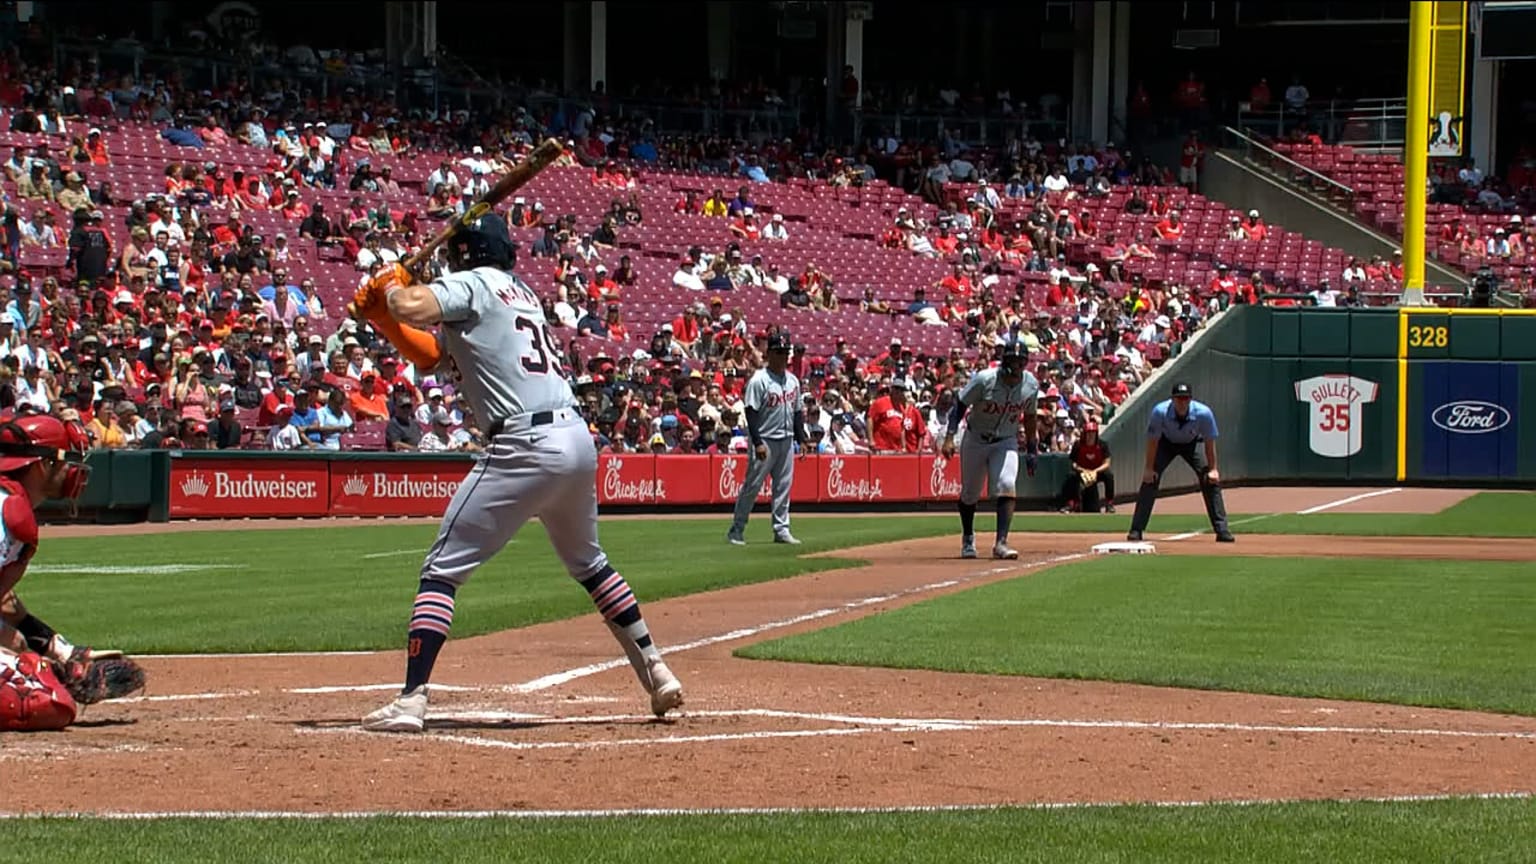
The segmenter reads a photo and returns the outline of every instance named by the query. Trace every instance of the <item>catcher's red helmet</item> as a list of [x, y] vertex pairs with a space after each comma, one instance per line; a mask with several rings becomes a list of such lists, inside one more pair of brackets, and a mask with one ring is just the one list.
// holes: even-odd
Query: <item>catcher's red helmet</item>
[[8, 413], [0, 416], [0, 473], [12, 473], [40, 461], [71, 463], [60, 496], [72, 500], [83, 492], [90, 469], [82, 463], [89, 444], [88, 436], [78, 422], [65, 422], [51, 415], [33, 414], [18, 417]]

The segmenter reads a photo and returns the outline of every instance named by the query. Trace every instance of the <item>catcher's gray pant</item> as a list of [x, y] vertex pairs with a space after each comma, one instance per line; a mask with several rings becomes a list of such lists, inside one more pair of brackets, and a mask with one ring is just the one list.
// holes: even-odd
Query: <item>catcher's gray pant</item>
[[440, 530], [423, 563], [421, 577], [462, 586], [475, 569], [498, 553], [530, 518], [541, 520], [551, 543], [571, 575], [579, 580], [589, 576], [608, 563], [597, 536], [596, 450], [585, 422], [572, 408], [554, 412], [554, 422], [540, 427], [514, 423], [492, 440], [458, 488], [445, 513]]
[[1016, 487], [1019, 465], [1017, 438], [1011, 434], [994, 439], [967, 431], [958, 448], [961, 461], [961, 502], [969, 506], [975, 505], [980, 499], [984, 481], [991, 497], [1016, 497]]
[[735, 505], [731, 533], [738, 536], [743, 532], [766, 477], [772, 477], [772, 523], [775, 536], [788, 534], [790, 528], [789, 511], [794, 465], [792, 440], [787, 438], [765, 440], [769, 453], [766, 461], [757, 459], [755, 451], [749, 451], [749, 460], [744, 484], [740, 491]]

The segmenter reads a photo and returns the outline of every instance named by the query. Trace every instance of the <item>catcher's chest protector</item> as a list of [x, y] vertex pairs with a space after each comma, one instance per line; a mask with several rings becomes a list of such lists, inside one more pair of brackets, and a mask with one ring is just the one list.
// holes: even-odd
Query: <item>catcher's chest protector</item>
[[42, 731], [63, 729], [75, 720], [76, 703], [64, 686], [58, 681], [49, 665], [33, 652], [19, 655], [0, 652], [0, 731]]

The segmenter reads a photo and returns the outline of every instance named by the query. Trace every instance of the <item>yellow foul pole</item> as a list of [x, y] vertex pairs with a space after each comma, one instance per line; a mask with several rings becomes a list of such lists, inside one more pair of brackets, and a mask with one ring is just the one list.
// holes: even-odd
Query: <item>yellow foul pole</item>
[[1432, 109], [1430, 103], [1431, 69], [1431, 35], [1436, 2], [1410, 2], [1408, 77], [1405, 138], [1403, 156], [1405, 181], [1403, 262], [1404, 270], [1404, 287], [1402, 303], [1409, 306], [1423, 305], [1425, 280], [1428, 138]]

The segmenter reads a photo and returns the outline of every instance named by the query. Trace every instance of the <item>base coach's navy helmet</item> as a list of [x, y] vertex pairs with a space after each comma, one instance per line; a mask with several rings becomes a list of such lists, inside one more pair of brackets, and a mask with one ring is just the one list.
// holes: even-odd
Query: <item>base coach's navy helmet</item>
[[790, 335], [786, 331], [778, 330], [771, 334], [768, 339], [767, 346], [767, 351], [775, 351], [790, 352], [792, 345], [792, 341]]
[[467, 223], [448, 241], [447, 257], [450, 265], [455, 272], [467, 270], [482, 266], [493, 266], [505, 270], [513, 269], [516, 262], [516, 244], [511, 240], [507, 224], [502, 217], [494, 213], [486, 213]]

